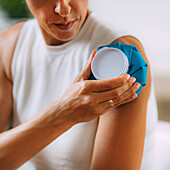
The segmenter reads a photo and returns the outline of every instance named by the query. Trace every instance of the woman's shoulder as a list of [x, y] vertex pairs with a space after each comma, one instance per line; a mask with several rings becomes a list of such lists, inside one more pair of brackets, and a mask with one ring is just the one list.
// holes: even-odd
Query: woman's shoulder
[[7, 29], [0, 33], [0, 61], [4, 67], [5, 72], [8, 79], [12, 81], [11, 70], [11, 66], [13, 54], [14, 53], [18, 38], [21, 30], [25, 22], [26, 21], [21, 21], [23, 22], [19, 22], [11, 26]]

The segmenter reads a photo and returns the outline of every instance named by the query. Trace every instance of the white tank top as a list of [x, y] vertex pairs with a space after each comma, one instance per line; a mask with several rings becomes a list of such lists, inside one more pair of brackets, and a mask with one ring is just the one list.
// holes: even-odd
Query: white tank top
[[[49, 105], [59, 99], [68, 86], [72, 83], [73, 79], [80, 73], [89, 57], [92, 50], [101, 45], [109, 44], [124, 34], [109, 29], [108, 24], [104, 24], [97, 16], [96, 14], [92, 13], [87, 19], [80, 31], [74, 39], [62, 45], [54, 46], [50, 46], [46, 45], [37, 22], [35, 19], [30, 20], [25, 23], [22, 29], [18, 39], [12, 62], [13, 90], [14, 107], [13, 124], [14, 127], [30, 119], [44, 109]], [[91, 162], [94, 141], [98, 123], [98, 118], [89, 122], [77, 124], [54, 141], [35, 156], [26, 164], [19, 169], [25, 169], [33, 170], [31, 169], [44, 170], [89, 170]], [[152, 130], [156, 119], [156, 111], [154, 110], [148, 105], [149, 116], [153, 117], [152, 121], [153, 121], [147, 131]], [[150, 101], [155, 99], [152, 94]], [[151, 118], [147, 118], [148, 122], [150, 122]], [[151, 102], [153, 107], [154, 102]]]

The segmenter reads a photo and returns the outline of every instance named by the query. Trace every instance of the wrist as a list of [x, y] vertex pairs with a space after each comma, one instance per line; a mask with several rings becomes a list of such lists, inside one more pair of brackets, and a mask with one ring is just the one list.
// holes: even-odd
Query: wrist
[[43, 125], [47, 128], [60, 129], [62, 128], [64, 131], [64, 129], [68, 129], [75, 125], [77, 123], [72, 120], [71, 120], [69, 116], [67, 116], [64, 106], [61, 104], [59, 100], [51, 104], [45, 109], [40, 113], [42, 118]]

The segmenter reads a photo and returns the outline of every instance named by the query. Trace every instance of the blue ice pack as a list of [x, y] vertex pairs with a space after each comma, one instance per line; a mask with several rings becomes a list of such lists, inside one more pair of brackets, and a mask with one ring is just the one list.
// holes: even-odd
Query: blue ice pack
[[[134, 46], [126, 44], [122, 44], [119, 42], [116, 43], [104, 46], [101, 46], [97, 48], [97, 51], [104, 47], [111, 47], [116, 48], [122, 51], [127, 57], [129, 62], [129, 66], [127, 74], [128, 74], [132, 77], [135, 77], [137, 82], [141, 84], [141, 87], [137, 90], [136, 94], [139, 95], [144, 85], [145, 87], [147, 80], [147, 74], [148, 66], [146, 62], [137, 48]], [[92, 73], [89, 78], [91, 80], [96, 80], [96, 79]]]

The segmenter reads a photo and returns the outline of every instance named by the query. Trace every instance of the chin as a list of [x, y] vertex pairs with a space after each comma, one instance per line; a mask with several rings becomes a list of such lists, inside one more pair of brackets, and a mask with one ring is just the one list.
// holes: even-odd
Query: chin
[[58, 40], [64, 42], [70, 41], [75, 38], [75, 36], [78, 34], [71, 34], [67, 35], [67, 32], [66, 34], [62, 36], [63, 35], [57, 36], [53, 36]]

